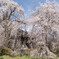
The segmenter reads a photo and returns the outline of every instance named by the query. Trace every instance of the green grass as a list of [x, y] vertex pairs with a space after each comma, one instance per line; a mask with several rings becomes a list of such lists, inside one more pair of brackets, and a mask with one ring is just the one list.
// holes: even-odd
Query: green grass
[[[0, 56], [0, 59], [35, 59], [30, 57], [30, 56], [24, 55], [24, 56], [20, 56], [20, 55], [13, 57], [7, 55]], [[54, 58], [54, 59], [59, 59], [59, 58]], [[42, 58], [38, 58], [38, 59], [42, 59]], [[37, 58], [36, 58], [37, 59]]]
[[4, 56], [0, 56], [0, 59], [33, 59], [30, 57], [25, 55], [23, 56], [18, 56], [20, 55], [13, 57], [6, 55], [2, 55]]

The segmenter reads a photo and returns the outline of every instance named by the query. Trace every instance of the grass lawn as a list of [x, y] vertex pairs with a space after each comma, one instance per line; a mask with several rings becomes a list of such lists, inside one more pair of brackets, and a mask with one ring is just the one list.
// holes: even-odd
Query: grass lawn
[[0, 59], [34, 59], [30, 57], [25, 55], [26, 56], [17, 56], [13, 57], [6, 55], [2, 55], [4, 56], [0, 56]]
[[[13, 57], [6, 55], [2, 55], [4, 56], [0, 56], [0, 59], [35, 59], [30, 57], [31, 56], [25, 56], [27, 55], [23, 56], [17, 56]], [[59, 58], [53, 58], [55, 59], [59, 59]], [[43, 58], [38, 58], [41, 59]], [[36, 59], [37, 59], [37, 58], [36, 57]]]

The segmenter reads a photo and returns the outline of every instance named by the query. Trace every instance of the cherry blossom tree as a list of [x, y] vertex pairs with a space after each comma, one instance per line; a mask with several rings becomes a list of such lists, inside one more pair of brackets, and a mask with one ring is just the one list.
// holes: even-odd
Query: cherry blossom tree
[[[4, 36], [4, 45], [6, 45], [7, 46], [10, 38], [13, 33], [15, 36], [16, 39], [16, 37], [17, 35], [14, 33], [17, 33], [17, 29], [21, 28], [24, 24], [22, 19], [25, 17], [24, 10], [24, 9], [15, 2], [12, 0], [0, 0], [0, 24], [2, 27], [5, 38]], [[14, 39], [14, 43], [15, 43], [15, 41]], [[2, 35], [1, 32], [0, 34]], [[13, 46], [14, 49], [14, 44]], [[21, 23], [21, 24], [20, 25], [20, 23]]]
[[[51, 3], [50, 1], [45, 1], [47, 2], [43, 4], [41, 3], [40, 2], [40, 6], [36, 8], [36, 11], [32, 11], [31, 14], [31, 18], [25, 21], [26, 22], [29, 24], [31, 24], [32, 28], [30, 35], [31, 33], [31, 37], [34, 37], [33, 43], [34, 41], [37, 46], [36, 46], [37, 48], [40, 44], [39, 45], [40, 40], [42, 40], [45, 42], [44, 46], [45, 44], [48, 48], [48, 41], [50, 41], [50, 43], [55, 41], [57, 44], [56, 40], [57, 41], [59, 34], [58, 35], [59, 31], [59, 5], [54, 2]], [[46, 41], [44, 41], [44, 40], [45, 40]]]
[[[32, 27], [33, 31], [31, 32], [36, 31], [34, 32], [36, 35], [36, 37], [38, 33], [38, 36], [41, 32], [41, 36], [43, 34], [45, 34], [46, 39], [45, 37], [46, 41], [47, 44], [47, 41], [48, 37], [47, 39], [48, 36], [47, 35], [52, 33], [52, 32], [59, 32], [59, 14], [58, 16], [59, 12], [58, 9], [59, 11], [58, 7], [59, 9], [59, 5], [58, 5], [53, 2], [52, 3], [49, 1], [48, 1], [45, 3], [44, 4], [40, 3], [40, 7], [37, 7], [36, 11], [33, 11], [31, 14], [32, 18], [26, 21], [30, 24], [33, 24], [33, 29]], [[54, 35], [57, 33], [53, 33]]]

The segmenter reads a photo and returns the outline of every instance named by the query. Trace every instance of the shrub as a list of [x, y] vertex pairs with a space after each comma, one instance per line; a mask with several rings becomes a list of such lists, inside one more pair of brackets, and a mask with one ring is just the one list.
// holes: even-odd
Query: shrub
[[0, 55], [11, 55], [12, 51], [10, 48], [5, 47], [1, 46], [0, 49]]

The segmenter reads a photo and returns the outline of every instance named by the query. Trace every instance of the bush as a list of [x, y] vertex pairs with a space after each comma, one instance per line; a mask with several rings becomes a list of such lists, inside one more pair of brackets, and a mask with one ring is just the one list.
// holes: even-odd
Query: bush
[[0, 47], [0, 55], [11, 55], [12, 51], [10, 48], [4, 47]]

